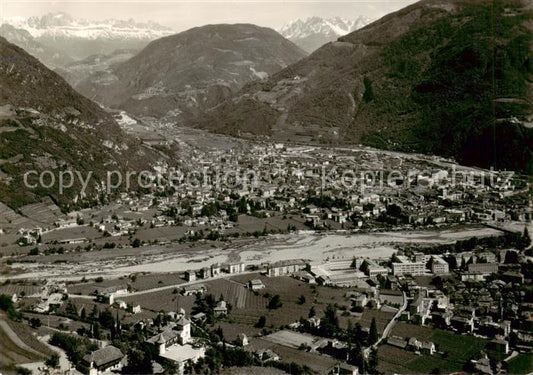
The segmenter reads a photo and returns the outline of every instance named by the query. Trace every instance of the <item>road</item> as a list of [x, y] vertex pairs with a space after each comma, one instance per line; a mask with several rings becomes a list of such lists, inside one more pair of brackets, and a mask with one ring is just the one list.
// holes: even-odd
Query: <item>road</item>
[[364, 355], [367, 356], [369, 355], [371, 349], [376, 349], [382, 341], [384, 341], [388, 336], [392, 330], [392, 329], [396, 323], [397, 320], [406, 309], [408, 304], [407, 297], [404, 291], [403, 293], [403, 304], [384, 329], [382, 335], [376, 343], [369, 347], [364, 350]]
[[401, 307], [384, 329], [381, 337], [373, 346], [374, 348], [387, 338], [395, 324], [396, 324], [396, 321], [406, 309], [407, 307], [407, 297], [404, 291], [403, 294], [403, 303]]

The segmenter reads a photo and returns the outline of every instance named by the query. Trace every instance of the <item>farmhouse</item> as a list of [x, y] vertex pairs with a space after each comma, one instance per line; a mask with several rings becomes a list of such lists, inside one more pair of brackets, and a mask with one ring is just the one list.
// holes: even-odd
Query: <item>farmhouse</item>
[[97, 350], [83, 357], [83, 361], [89, 369], [89, 375], [99, 375], [109, 370], [119, 370], [122, 366], [122, 359], [124, 358], [124, 354], [117, 348], [111, 345], [102, 348]]
[[258, 279], [254, 279], [249, 281], [249, 288], [254, 291], [256, 290], [260, 290], [265, 288], [265, 286], [262, 281]]
[[227, 310], [227, 305], [225, 301], [219, 301], [216, 306], [215, 305], [214, 312], [215, 316], [227, 315], [228, 309]]
[[204, 284], [196, 284], [194, 285], [190, 285], [183, 287], [182, 292], [183, 295], [186, 296], [196, 295], [196, 294], [200, 293], [200, 294], [206, 291], [206, 288]]

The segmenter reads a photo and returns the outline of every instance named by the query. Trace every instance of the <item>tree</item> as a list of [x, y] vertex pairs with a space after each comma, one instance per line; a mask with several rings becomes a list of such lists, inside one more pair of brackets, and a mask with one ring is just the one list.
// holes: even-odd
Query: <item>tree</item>
[[140, 247], [141, 243], [141, 241], [137, 238], [135, 238], [132, 243], [131, 245], [133, 248], [137, 248]]
[[524, 249], [530, 246], [531, 244], [531, 239], [527, 226], [525, 226], [524, 229], [521, 241], [521, 247]]
[[368, 341], [370, 345], [372, 345], [376, 343], [378, 341], [379, 337], [377, 328], [377, 324], [375, 318], [372, 318], [370, 328]]
[[508, 250], [505, 255], [505, 259], [504, 263], [507, 264], [514, 264], [518, 263], [518, 254], [517, 252], [512, 250]]
[[268, 309], [272, 310], [276, 309], [281, 308], [283, 304], [282, 305], [281, 299], [279, 295], [274, 295], [270, 300], [267, 306], [268, 308]]
[[143, 346], [142, 350], [137, 350], [133, 349], [128, 352], [128, 363], [123, 372], [130, 374], [147, 374], [152, 373], [152, 355], [148, 348]]
[[364, 82], [365, 90], [362, 97], [364, 101], [368, 103], [369, 102], [373, 100], [374, 96], [373, 90], [372, 87], [372, 82], [368, 77], [364, 77]]
[[334, 305], [328, 304], [324, 312], [324, 316], [321, 321], [320, 326], [320, 331], [322, 336], [329, 337], [334, 337], [338, 333], [339, 329], [339, 323], [337, 315], [337, 310]]
[[298, 299], [297, 303], [301, 305], [305, 304], [306, 303], [306, 299], [304, 295], [301, 295]]
[[66, 314], [71, 317], [76, 317], [77, 315], [77, 310], [75, 306], [71, 300], [69, 300], [66, 307]]
[[38, 318], [30, 318], [29, 323], [32, 328], [37, 328], [41, 326], [42, 324], [41, 320]]
[[59, 364], [59, 357], [55, 352], [52, 356], [45, 361], [45, 365], [52, 368], [56, 368]]
[[371, 374], [377, 374], [378, 372], [377, 368], [378, 364], [378, 353], [376, 349], [374, 348], [372, 348], [369, 355], [368, 368], [368, 372]]
[[255, 325], [256, 328], [264, 328], [266, 324], [266, 317], [261, 315], [258, 321]]
[[353, 365], [357, 366], [362, 374], [366, 373], [367, 365], [363, 354], [362, 347], [357, 341], [356, 344], [353, 348], [349, 355], [349, 358], [348, 362]]

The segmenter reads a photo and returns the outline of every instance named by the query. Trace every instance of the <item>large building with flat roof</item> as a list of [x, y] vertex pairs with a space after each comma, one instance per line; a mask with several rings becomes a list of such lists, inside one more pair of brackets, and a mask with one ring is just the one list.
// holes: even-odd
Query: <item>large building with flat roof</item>
[[423, 275], [426, 273], [426, 263], [422, 261], [416, 262], [412, 262], [406, 257], [402, 256], [398, 256], [399, 262], [392, 262], [393, 275], [400, 275], [409, 274], [414, 276]]

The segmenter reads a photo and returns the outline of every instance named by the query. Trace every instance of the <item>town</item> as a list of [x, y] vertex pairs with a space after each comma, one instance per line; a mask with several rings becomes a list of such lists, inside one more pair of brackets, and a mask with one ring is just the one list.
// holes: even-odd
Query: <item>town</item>
[[[162, 127], [163, 131], [182, 132], [169, 140], [144, 140], [156, 147], [173, 147], [184, 156], [177, 165], [161, 164], [145, 186], [125, 191], [103, 191], [90, 206], [81, 195], [79, 206], [59, 207], [52, 201], [23, 206], [18, 212], [1, 205], [0, 239], [2, 255], [2, 334], [14, 343], [6, 362], [27, 359], [11, 371], [71, 374], [151, 373], [186, 374], [211, 373], [330, 374], [474, 372], [487, 374], [522, 373], [531, 364], [531, 238], [531, 207], [528, 181], [519, 176], [459, 166], [451, 160], [427, 156], [393, 153], [360, 147], [308, 146], [242, 140], [210, 134], [190, 134], [197, 131]], [[179, 176], [173, 183], [168, 176]]]

